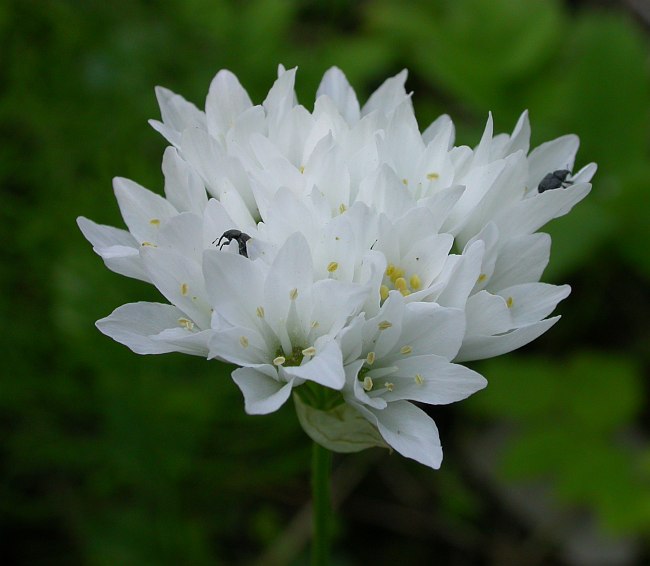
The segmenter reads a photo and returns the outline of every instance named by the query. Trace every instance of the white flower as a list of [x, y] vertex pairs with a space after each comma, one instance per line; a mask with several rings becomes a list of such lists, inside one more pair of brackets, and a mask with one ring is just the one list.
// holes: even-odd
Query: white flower
[[435, 423], [415, 402], [434, 405], [459, 401], [486, 385], [483, 377], [455, 362], [491, 357], [523, 346], [551, 327], [559, 317], [547, 318], [570, 288], [539, 283], [550, 254], [550, 237], [537, 232], [547, 221], [565, 214], [589, 192], [593, 163], [572, 174], [578, 140], [568, 135], [529, 151], [530, 126], [525, 112], [510, 135], [494, 135], [491, 114], [477, 148], [454, 146], [455, 129], [449, 116], [441, 116], [421, 134], [405, 84], [406, 71], [387, 80], [362, 106], [341, 70], [332, 67], [322, 79], [312, 113], [297, 102], [294, 90], [296, 71], [282, 68], [262, 105], [255, 105], [233, 73], [220, 70], [210, 86], [204, 112], [163, 87], [156, 90], [163, 120], [150, 122], [171, 144], [163, 156], [164, 198], [127, 179], [114, 179], [115, 192], [127, 231], [79, 218], [79, 227], [110, 270], [154, 284], [169, 304], [140, 302], [124, 305], [96, 324], [102, 332], [143, 355], [176, 351], [224, 360], [239, 366], [232, 375], [244, 396], [246, 412], [260, 414], [277, 410], [293, 393], [302, 427], [318, 442], [340, 452], [386, 445], [431, 467], [439, 467], [442, 455]]

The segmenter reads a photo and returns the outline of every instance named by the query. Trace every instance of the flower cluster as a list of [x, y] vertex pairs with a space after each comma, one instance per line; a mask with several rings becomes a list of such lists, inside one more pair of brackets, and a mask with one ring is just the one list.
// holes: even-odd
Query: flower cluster
[[443, 460], [435, 422], [413, 402], [437, 405], [459, 401], [487, 385], [483, 376], [457, 363], [500, 355], [530, 342], [551, 327], [559, 317], [547, 318], [570, 288], [539, 283], [550, 254], [550, 236], [536, 231], [550, 220], [564, 214], [589, 193], [594, 164], [571, 174], [579, 139], [569, 134], [529, 151], [530, 127], [524, 112], [511, 135], [494, 135], [491, 115], [478, 147], [454, 146], [454, 123], [442, 115], [421, 134], [405, 87], [405, 71], [385, 81], [362, 107], [341, 70], [332, 67], [322, 78], [312, 113], [297, 102], [294, 90], [295, 71], [282, 68], [263, 105], [254, 105], [232, 72], [221, 70], [211, 84], [204, 111], [164, 88], [156, 89], [163, 120], [150, 123], [171, 144], [163, 154], [164, 198], [127, 179], [114, 179], [115, 194], [128, 231], [78, 219], [82, 232], [112, 271], [154, 284], [168, 304], [141, 302], [123, 305], [96, 324], [102, 332], [142, 355], [179, 351], [239, 365], [231, 376], [244, 395], [246, 412], [259, 415], [277, 410], [293, 395], [301, 425], [314, 440], [341, 453], [380, 444], [436, 469]]

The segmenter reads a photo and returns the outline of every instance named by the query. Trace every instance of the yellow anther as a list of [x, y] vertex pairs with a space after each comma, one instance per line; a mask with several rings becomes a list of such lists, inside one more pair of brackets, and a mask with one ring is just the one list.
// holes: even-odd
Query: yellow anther
[[179, 325], [184, 328], [188, 330], [192, 330], [194, 327], [194, 322], [186, 318], [179, 318], [178, 321]]
[[376, 357], [376, 355], [374, 351], [372, 351], [367, 354], [366, 361], [368, 365], [372, 365], [375, 361]]
[[245, 336], [241, 336], [239, 340], [240, 343], [243, 348], [247, 348], [249, 345], [249, 341], [247, 337]]
[[420, 374], [416, 374], [414, 379], [415, 379], [416, 384], [421, 385], [425, 384], [424, 383], [424, 379], [422, 375]]
[[384, 301], [388, 298], [389, 292], [389, 288], [385, 285], [381, 285], [380, 288], [380, 297], [382, 301]]
[[367, 376], [364, 377], [362, 386], [365, 391], [371, 391], [374, 385], [371, 377], [367, 375]]
[[281, 366], [282, 365], [286, 362], [286, 358], [283, 356], [279, 356], [273, 359], [273, 364], [277, 366]]
[[413, 290], [417, 290], [420, 289], [421, 285], [421, 280], [418, 275], [415, 274], [411, 276], [409, 280], [410, 286]]
[[507, 307], [510, 308], [513, 306], [513, 302], [514, 302], [512, 297], [511, 296], [507, 298], [506, 303]]
[[487, 279], [487, 275], [485, 273], [481, 273], [478, 278], [477, 281], [478, 283], [482, 283], [483, 282]]
[[339, 206], [339, 213], [342, 214], [347, 210], [347, 206], [345, 204], [341, 203]]
[[316, 354], [316, 350], [315, 347], [312, 346], [302, 350], [302, 354], [305, 356], [313, 356]]
[[379, 330], [384, 330], [389, 328], [392, 327], [392, 323], [386, 320], [381, 322], [378, 325]]
[[160, 224], [160, 219], [156, 218], [154, 218], [150, 220], [149, 223], [154, 226], [159, 226]]
[[319, 323], [318, 321], [312, 321], [310, 326], [311, 326], [312, 329], [314, 329], [318, 328], [320, 324]]
[[189, 287], [187, 283], [182, 283], [180, 287], [181, 294], [182, 296], [186, 296], [188, 293]]
[[408, 287], [406, 280], [404, 277], [398, 277], [394, 282], [396, 288], [401, 291], [406, 290]]
[[401, 289], [400, 292], [405, 297], [411, 294], [411, 291], [407, 289]]
[[412, 347], [408, 345], [404, 345], [400, 350], [400, 353], [406, 355], [412, 353]]
[[431, 181], [436, 180], [438, 179], [440, 175], [438, 173], [434, 172], [431, 172], [426, 175], [427, 179]]
[[156, 244], [153, 243], [148, 241], [145, 241], [140, 245], [144, 246], [157, 247]]
[[386, 271], [385, 273], [387, 277], [392, 278], [392, 276], [396, 269], [394, 265], [395, 264], [389, 263], [386, 269]]
[[409, 186], [408, 185], [409, 182], [407, 178], [403, 178], [402, 181], [402, 182], [405, 186]]
[[390, 382], [386, 382], [385, 381], [384, 386], [389, 392], [392, 392], [394, 388], [394, 384]]
[[338, 269], [339, 265], [337, 262], [333, 261], [328, 264], [327, 269], [328, 272], [332, 273]]
[[299, 169], [300, 173], [303, 174], [304, 174], [305, 168], [305, 166], [300, 166]]
[[265, 314], [264, 308], [262, 306], [258, 306], [256, 309], [256, 313], [257, 317], [262, 318], [264, 318]]
[[397, 279], [401, 278], [403, 277], [405, 273], [404, 269], [400, 268], [396, 268], [390, 276], [391, 280], [395, 283]]
[[298, 296], [298, 292], [297, 288], [295, 288], [290, 291], [289, 296], [291, 300], [295, 300]]

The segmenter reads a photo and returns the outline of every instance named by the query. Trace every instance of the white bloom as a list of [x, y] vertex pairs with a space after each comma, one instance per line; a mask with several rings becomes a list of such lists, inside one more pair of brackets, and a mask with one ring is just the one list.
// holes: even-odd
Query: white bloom
[[293, 392], [298, 415], [305, 430], [318, 442], [338, 451], [351, 451], [375, 445], [390, 446], [404, 455], [436, 468], [443, 456], [434, 422], [412, 401], [435, 405], [461, 400], [486, 385], [483, 377], [454, 362], [492, 357], [522, 346], [546, 331], [559, 317], [547, 318], [570, 288], [539, 283], [550, 254], [550, 237], [537, 232], [547, 221], [565, 214], [590, 191], [593, 163], [572, 174], [578, 138], [564, 136], [529, 151], [530, 124], [524, 112], [510, 135], [494, 135], [491, 114], [477, 148], [454, 146], [455, 129], [449, 116], [441, 116], [421, 134], [405, 87], [406, 71], [388, 79], [362, 106], [341, 70], [333, 67], [323, 76], [312, 113], [297, 102], [294, 90], [296, 71], [282, 68], [262, 105], [255, 105], [233, 73], [220, 70], [210, 86], [204, 112], [163, 87], [156, 90], [163, 120], [150, 122], [170, 143], [163, 157], [164, 198], [127, 179], [115, 179], [115, 192], [127, 231], [100, 225], [81, 217], [78, 226], [111, 270], [155, 285], [169, 303], [135, 303], [122, 306], [96, 324], [101, 331], [142, 355], [176, 351], [228, 361], [241, 367], [232, 373], [249, 413], [268, 413], [280, 407]]

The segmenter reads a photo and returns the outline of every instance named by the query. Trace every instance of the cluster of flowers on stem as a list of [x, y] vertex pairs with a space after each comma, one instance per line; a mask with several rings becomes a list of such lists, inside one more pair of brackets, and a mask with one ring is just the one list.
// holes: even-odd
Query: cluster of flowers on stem
[[231, 376], [242, 392], [248, 414], [274, 412], [292, 396], [301, 425], [314, 440], [335, 451], [349, 452], [383, 445], [435, 469], [441, 465], [442, 451], [434, 420], [417, 404], [448, 404], [465, 398], [487, 385], [483, 376], [458, 363], [501, 355], [530, 342], [550, 328], [559, 317], [548, 317], [570, 289], [539, 282], [550, 255], [550, 236], [536, 231], [551, 219], [563, 215], [588, 194], [595, 164], [572, 172], [579, 139], [569, 134], [529, 151], [530, 126], [525, 112], [511, 134], [494, 135], [491, 115], [477, 147], [455, 146], [454, 124], [443, 115], [421, 133], [405, 85], [406, 71], [386, 80], [362, 107], [343, 73], [335, 67], [324, 73], [312, 112], [297, 102], [294, 87], [296, 70], [281, 69], [263, 104], [255, 106], [233, 73], [222, 69], [211, 84], [204, 111], [164, 88], [156, 89], [163, 120], [150, 123], [170, 144], [163, 155], [164, 198], [123, 177], [114, 180], [115, 193], [128, 231], [97, 224], [85, 218], [77, 219], [82, 232], [112, 271], [154, 284], [168, 303], [137, 302], [124, 305], [96, 323], [100, 331], [140, 354], [182, 352], [237, 364]]

